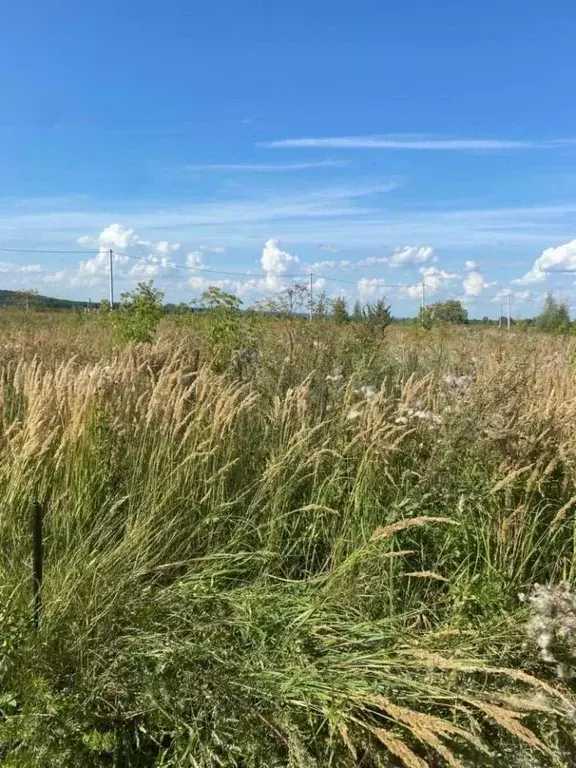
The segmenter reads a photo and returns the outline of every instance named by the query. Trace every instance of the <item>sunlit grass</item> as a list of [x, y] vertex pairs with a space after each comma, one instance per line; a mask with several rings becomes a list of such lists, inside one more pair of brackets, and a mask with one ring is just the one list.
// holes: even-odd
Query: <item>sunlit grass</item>
[[[0, 747], [3, 766], [375, 766], [570, 765], [572, 692], [540, 658], [525, 629], [529, 617], [517, 594], [535, 584], [574, 579], [574, 544], [576, 389], [570, 341], [465, 330], [391, 329], [387, 343], [370, 351], [358, 347], [351, 327], [246, 319], [260, 354], [250, 365], [216, 373], [204, 331], [205, 318], [165, 323], [152, 346], [116, 348], [102, 320], [62, 317], [56, 335], [53, 318], [22, 330], [5, 322], [0, 340], [2, 437], [0, 441], [1, 539]], [[44, 598], [40, 632], [32, 632], [30, 506], [36, 497], [47, 504]], [[467, 375], [471, 383], [457, 388], [443, 377]]]

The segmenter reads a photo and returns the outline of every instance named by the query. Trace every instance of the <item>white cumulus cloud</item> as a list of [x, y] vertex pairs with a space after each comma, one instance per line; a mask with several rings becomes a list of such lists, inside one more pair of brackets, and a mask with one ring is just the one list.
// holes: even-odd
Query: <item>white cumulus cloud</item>
[[338, 266], [340, 266], [340, 262], [335, 260], [322, 260], [324, 261], [315, 262], [310, 265], [310, 269], [314, 270], [319, 269], [333, 269]]
[[478, 296], [485, 289], [492, 285], [486, 281], [481, 273], [472, 269], [464, 279], [462, 285], [466, 296]]
[[186, 260], [186, 264], [189, 268], [196, 269], [201, 269], [204, 265], [203, 259], [204, 253], [200, 250], [195, 250], [187, 254]]
[[457, 273], [452, 273], [434, 266], [426, 266], [419, 269], [422, 278], [421, 282], [408, 286], [403, 289], [403, 293], [408, 297], [413, 299], [421, 297], [422, 293], [422, 284], [424, 283], [427, 297], [439, 290], [445, 289], [447, 285], [458, 277]]
[[395, 249], [389, 261], [394, 266], [415, 264], [429, 262], [434, 260], [434, 249], [429, 246], [407, 246]]
[[386, 290], [386, 283], [384, 279], [378, 278], [361, 278], [357, 284], [357, 288], [358, 292], [361, 296], [366, 297], [380, 295]]
[[172, 244], [167, 241], [160, 241], [153, 247], [159, 254], [164, 255], [169, 255], [174, 252], [180, 249], [180, 244]]
[[150, 278], [173, 275], [176, 271], [170, 259], [171, 254], [180, 249], [180, 244], [162, 240], [157, 242], [141, 239], [132, 228], [126, 228], [117, 222], [104, 228], [97, 237], [85, 236], [77, 239], [80, 245], [98, 247], [95, 255], [79, 263], [77, 269], [69, 273], [70, 283], [74, 285], [98, 285], [109, 273], [109, 250], [113, 250], [114, 271], [118, 279], [127, 278]]
[[476, 262], [472, 260], [466, 260], [465, 265], [466, 270], [474, 270], [478, 267], [477, 266]]
[[437, 267], [431, 266], [420, 268], [420, 272], [426, 285], [426, 287], [432, 290], [436, 290], [443, 287], [452, 280], [458, 277], [457, 274], [448, 272]]
[[313, 290], [320, 290], [324, 289], [326, 285], [326, 281], [324, 278], [320, 277], [313, 282]]
[[44, 271], [42, 266], [38, 264], [19, 265], [9, 262], [0, 262], [0, 273], [6, 274], [7, 273], [29, 274], [40, 273]]
[[110, 225], [103, 230], [98, 237], [99, 245], [104, 246], [120, 248], [124, 249], [138, 241], [134, 229], [130, 228], [125, 228], [121, 225], [116, 223]]
[[272, 237], [265, 243], [260, 261], [262, 268], [266, 274], [265, 282], [267, 287], [271, 289], [275, 289], [280, 288], [282, 283], [281, 277], [288, 269], [292, 265], [299, 264], [299, 257], [281, 249], [277, 240]]
[[49, 284], [57, 284], [65, 282], [69, 276], [65, 270], [61, 269], [56, 271], [52, 273], [46, 274], [43, 279], [43, 282]]
[[40, 274], [44, 272], [44, 270], [42, 266], [38, 264], [30, 264], [20, 265], [9, 262], [2, 261], [0, 264], [0, 274], [5, 275], [11, 285], [16, 284], [21, 284], [22, 280], [22, 275], [29, 275]]
[[544, 282], [548, 273], [557, 270], [561, 270], [576, 271], [576, 239], [556, 247], [550, 247], [544, 250], [534, 263], [530, 271], [526, 273], [523, 277], [513, 281], [519, 284], [530, 284]]

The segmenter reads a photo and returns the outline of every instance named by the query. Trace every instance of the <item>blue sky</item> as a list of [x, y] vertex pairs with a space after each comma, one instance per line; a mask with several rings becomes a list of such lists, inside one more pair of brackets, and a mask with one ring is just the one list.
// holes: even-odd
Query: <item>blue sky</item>
[[562, 0], [549, 6], [490, 1], [481, 4], [410, 2], [246, 2], [78, 3], [52, 1], [6, 6], [0, 36], [1, 108], [0, 121], [0, 248], [0, 286], [31, 287], [53, 295], [98, 299], [107, 294], [106, 248], [114, 248], [119, 290], [151, 276], [171, 300], [190, 300], [212, 282], [241, 294], [246, 304], [313, 270], [316, 289], [366, 300], [386, 294], [398, 314], [413, 314], [424, 280], [430, 301], [462, 293], [473, 315], [498, 315], [500, 295], [511, 292], [515, 315], [533, 315], [545, 290], [553, 289], [576, 307], [573, 276], [552, 271], [576, 269], [576, 108], [573, 97], [576, 7]]

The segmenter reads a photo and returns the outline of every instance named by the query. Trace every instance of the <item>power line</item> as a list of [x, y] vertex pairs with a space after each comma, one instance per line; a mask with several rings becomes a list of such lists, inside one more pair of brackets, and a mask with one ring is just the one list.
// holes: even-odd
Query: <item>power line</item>
[[[143, 257], [138, 256], [124, 252], [112, 250], [113, 255], [120, 256], [154, 265], [163, 265], [194, 272], [201, 272], [242, 277], [264, 277], [269, 273], [237, 272], [211, 269], [202, 267], [193, 267], [175, 262], [170, 262]], [[98, 255], [103, 254], [107, 256], [110, 249], [86, 250], [27, 249], [0, 247], [0, 252], [40, 254], [65, 255]], [[302, 273], [296, 274], [287, 274], [283, 273], [279, 276], [289, 278], [301, 277], [303, 278], [307, 276]]]
[[[361, 278], [356, 281], [309, 272], [307, 276], [301, 273], [297, 274], [279, 273], [276, 277], [289, 278], [306, 278], [311, 276], [330, 281], [351, 285], [357, 287], [359, 280], [376, 280], [380, 288], [408, 289], [421, 285], [432, 292], [438, 291], [448, 295], [460, 298], [466, 298], [469, 303], [483, 303], [501, 298], [500, 294], [473, 297], [468, 294], [449, 291], [424, 280], [419, 284], [398, 284], [386, 283], [380, 278]], [[234, 272], [198, 267], [192, 267], [174, 262], [162, 262], [166, 265], [196, 273], [208, 273], [228, 276], [243, 277], [267, 277], [270, 273], [251, 273]], [[156, 266], [161, 262], [125, 253], [120, 253], [125, 257], [145, 262]], [[526, 301], [538, 305], [542, 300], [528, 297], [511, 296], [509, 301]]]
[[438, 291], [444, 293], [448, 295], [459, 297], [466, 297], [469, 295], [465, 293], [460, 293], [447, 290], [437, 286], [433, 286], [427, 283], [427, 287], [434, 291]]
[[[413, 287], [413, 284], [392, 284], [384, 282], [379, 278], [361, 278], [358, 280], [377, 280], [380, 287], [389, 288], [406, 288]], [[340, 278], [333, 277], [329, 276], [321, 275], [314, 273], [316, 277], [318, 277], [325, 280], [338, 282], [357, 286], [358, 281], [351, 281]]]
[[20, 253], [41, 254], [84, 255], [88, 255], [101, 253], [103, 251], [77, 250], [57, 250], [35, 249], [9, 248], [5, 247], [0, 247], [0, 252]]
[[[124, 252], [115, 251], [101, 247], [97, 250], [85, 250], [37, 249], [0, 247], [0, 252], [15, 253], [66, 255], [107, 255], [112, 254], [156, 266], [167, 266], [187, 271], [193, 274], [213, 274], [233, 277], [252, 278], [263, 278], [268, 277], [273, 273], [275, 277], [295, 279], [299, 278], [304, 280], [311, 275], [324, 280], [350, 285], [357, 287], [360, 280], [366, 280], [375, 281], [380, 288], [405, 289], [421, 286], [432, 293], [439, 292], [459, 298], [465, 298], [468, 303], [484, 303], [499, 299], [507, 299], [507, 294], [484, 295], [472, 297], [465, 293], [451, 291], [424, 280], [419, 283], [399, 284], [388, 283], [380, 278], [359, 278], [359, 280], [349, 280], [332, 276], [327, 276], [316, 273], [301, 273], [241, 272], [226, 270], [220, 270], [203, 267], [195, 267], [165, 260], [138, 256]], [[522, 301], [534, 304], [540, 304], [542, 299], [527, 297], [514, 296], [510, 294], [510, 302], [517, 302]], [[550, 274], [576, 274], [576, 270], [546, 270]]]
[[[223, 270], [218, 270], [201, 267], [194, 267], [175, 262], [150, 259], [150, 258], [136, 256], [132, 254], [117, 252], [115, 250], [113, 254], [157, 266], [169, 266], [194, 273], [207, 273], [230, 276], [243, 277], [265, 277], [270, 273], [240, 272], [235, 272]], [[301, 273], [295, 274], [280, 273], [276, 276], [287, 278], [294, 278], [296, 277], [305, 278], [308, 276]]]

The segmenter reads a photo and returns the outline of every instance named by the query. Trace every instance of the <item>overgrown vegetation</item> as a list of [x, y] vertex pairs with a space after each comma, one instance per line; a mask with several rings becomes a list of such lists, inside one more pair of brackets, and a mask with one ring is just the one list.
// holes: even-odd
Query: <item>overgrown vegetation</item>
[[422, 324], [429, 327], [434, 324], [468, 324], [468, 311], [459, 300], [450, 299], [443, 302], [433, 303], [420, 310], [420, 319]]
[[552, 293], [548, 293], [546, 297], [542, 311], [536, 318], [535, 323], [538, 330], [543, 332], [564, 333], [568, 332], [571, 324], [569, 311], [567, 303], [559, 301], [554, 297]]
[[[154, 339], [155, 333], [163, 313], [162, 305], [163, 293], [153, 286], [153, 281], [139, 283], [134, 291], [122, 293], [120, 304], [110, 316], [112, 326], [119, 341], [127, 342], [150, 342]], [[108, 304], [104, 308], [107, 313], [110, 308]]]
[[[458, 328], [391, 327], [385, 303], [364, 318], [371, 333], [358, 342], [359, 322], [307, 321], [287, 311], [302, 299], [298, 293], [282, 296], [275, 315], [241, 315], [234, 299], [212, 291], [204, 297], [208, 311], [156, 321], [157, 295], [140, 289], [116, 315], [56, 316], [37, 314], [25, 333], [9, 312], [0, 313], [2, 439], [0, 443], [0, 536], [0, 764], [4, 766], [134, 766], [312, 768], [574, 765], [574, 684], [570, 674], [574, 598], [562, 582], [575, 583], [575, 509], [576, 499], [574, 342], [569, 338]], [[39, 632], [32, 630], [30, 504], [36, 497], [47, 503], [43, 612]], [[130, 330], [118, 347], [117, 322]], [[537, 583], [551, 585], [550, 591], [532, 591]]]

